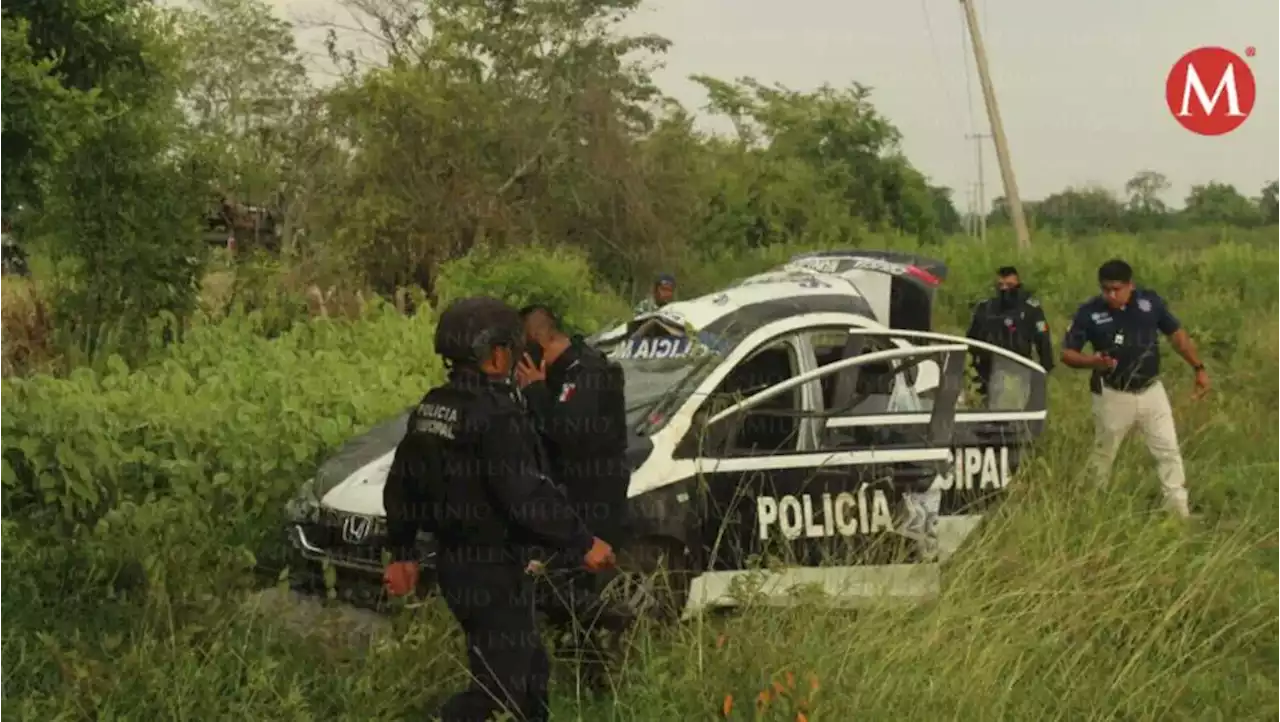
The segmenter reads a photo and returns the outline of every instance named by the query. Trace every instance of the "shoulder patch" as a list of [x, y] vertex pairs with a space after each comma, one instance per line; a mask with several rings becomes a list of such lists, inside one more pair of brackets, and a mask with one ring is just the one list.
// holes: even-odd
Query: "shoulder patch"
[[1036, 298], [1032, 297], [1028, 297], [1026, 300], [1026, 305], [1036, 308], [1039, 308], [1041, 304]]
[[1153, 306], [1151, 300], [1147, 298], [1138, 298], [1137, 305], [1140, 310], [1144, 312], [1151, 312]]
[[564, 383], [564, 385], [558, 399], [559, 403], [566, 403], [573, 397], [576, 391], [576, 383]]

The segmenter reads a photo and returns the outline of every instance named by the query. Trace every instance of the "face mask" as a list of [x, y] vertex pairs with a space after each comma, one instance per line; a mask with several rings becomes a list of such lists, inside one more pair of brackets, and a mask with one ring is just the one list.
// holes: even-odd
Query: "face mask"
[[1001, 306], [1008, 307], [1014, 305], [1019, 295], [1019, 289], [1015, 288], [1009, 289], [998, 289], [998, 296]]

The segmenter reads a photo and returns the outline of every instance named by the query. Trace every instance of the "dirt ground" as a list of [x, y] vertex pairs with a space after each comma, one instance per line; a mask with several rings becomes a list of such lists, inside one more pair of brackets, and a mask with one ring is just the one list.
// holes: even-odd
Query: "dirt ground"
[[293, 632], [303, 636], [321, 634], [330, 639], [336, 637], [354, 646], [365, 646], [381, 635], [389, 633], [392, 628], [391, 619], [370, 609], [364, 609], [341, 603], [327, 604], [323, 598], [288, 589], [273, 587], [256, 592], [247, 598], [245, 604], [247, 611], [282, 621]]

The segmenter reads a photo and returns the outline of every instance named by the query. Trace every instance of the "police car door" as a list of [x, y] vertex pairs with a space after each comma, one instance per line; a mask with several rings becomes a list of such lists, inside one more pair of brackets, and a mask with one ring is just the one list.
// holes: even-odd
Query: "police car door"
[[[1041, 433], [1046, 416], [1046, 375], [1042, 366], [1029, 359], [979, 341], [930, 332], [878, 329], [847, 329], [842, 333], [808, 338], [818, 361], [826, 362], [888, 348], [937, 345], [965, 345], [971, 359], [976, 352], [989, 352], [994, 362], [989, 396], [980, 398], [970, 385], [962, 395], [955, 412], [953, 441], [948, 449], [948, 467], [928, 484], [928, 493], [907, 498], [914, 504], [913, 514], [926, 516], [922, 530], [932, 538], [943, 558], [953, 552], [992, 506], [1000, 502], [1030, 445]], [[892, 385], [847, 371], [831, 389], [826, 406], [838, 412], [826, 421], [822, 433], [825, 444], [884, 444], [886, 435], [929, 424], [935, 393], [919, 394], [919, 374], [931, 372], [927, 361], [911, 367], [900, 360]]]
[[700, 474], [702, 567], [706, 572], [728, 572], [754, 568], [767, 559], [798, 567], [876, 563], [888, 560], [904, 547], [893, 533], [899, 529], [904, 488], [900, 480], [911, 478], [927, 487], [947, 463], [954, 410], [963, 381], [961, 373], [945, 374], [925, 423], [911, 428], [914, 437], [892, 448], [824, 444], [820, 437], [824, 388], [843, 370], [898, 359], [928, 358], [951, 370], [964, 369], [964, 345], [886, 350], [881, 354], [846, 358], [820, 369], [815, 362], [804, 331], [769, 340], [738, 364], [711, 394], [700, 411], [702, 422], [689, 432], [699, 434], [696, 453], [684, 442], [678, 451], [697, 457]]

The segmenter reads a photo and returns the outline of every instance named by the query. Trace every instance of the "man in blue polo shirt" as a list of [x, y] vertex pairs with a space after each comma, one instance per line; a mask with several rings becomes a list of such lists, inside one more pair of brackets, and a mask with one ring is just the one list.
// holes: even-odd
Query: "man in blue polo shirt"
[[[1068, 367], [1092, 370], [1091, 385], [1095, 423], [1095, 442], [1091, 460], [1092, 469], [1099, 484], [1108, 480], [1117, 450], [1133, 424], [1141, 427], [1148, 449], [1156, 461], [1166, 505], [1176, 516], [1189, 517], [1184, 469], [1170, 402], [1159, 377], [1159, 336], [1168, 336], [1174, 349], [1195, 371], [1196, 398], [1209, 391], [1210, 379], [1190, 337], [1156, 292], [1134, 287], [1132, 268], [1123, 260], [1113, 259], [1099, 267], [1098, 276], [1101, 294], [1080, 305], [1065, 336], [1061, 361]], [[1082, 352], [1086, 344], [1092, 345], [1093, 354]]]

